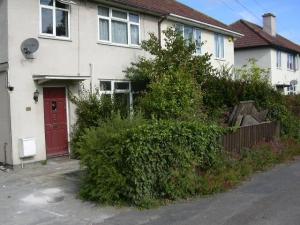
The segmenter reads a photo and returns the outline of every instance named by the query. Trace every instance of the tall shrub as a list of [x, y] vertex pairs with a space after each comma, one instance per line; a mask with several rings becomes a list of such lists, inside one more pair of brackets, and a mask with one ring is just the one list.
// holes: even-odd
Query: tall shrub
[[219, 139], [222, 133], [222, 129], [214, 125], [203, 124], [195, 121], [183, 122], [164, 120], [147, 122], [135, 119], [127, 121], [117, 119], [109, 123], [104, 124], [97, 128], [90, 129], [85, 135], [80, 144], [81, 163], [86, 168], [86, 172], [81, 188], [81, 196], [86, 199], [97, 201], [101, 203], [114, 203], [125, 202], [139, 206], [145, 207], [157, 200], [185, 198], [199, 193], [200, 187], [199, 178], [196, 173], [196, 168], [203, 170], [210, 168], [216, 161], [220, 152]]
[[142, 42], [142, 48], [153, 56], [148, 58], [142, 57], [135, 63], [125, 71], [128, 78], [132, 80], [134, 89], [143, 92], [143, 97], [139, 105], [147, 118], [155, 117], [158, 118], [185, 118], [188, 116], [194, 116], [199, 113], [201, 106], [201, 91], [196, 81], [203, 80], [206, 76], [214, 71], [213, 67], [210, 63], [210, 55], [206, 54], [200, 56], [195, 54], [196, 48], [193, 42], [185, 40], [175, 29], [170, 28], [164, 32], [164, 44], [162, 47], [159, 40], [154, 34], [150, 34], [150, 40]]

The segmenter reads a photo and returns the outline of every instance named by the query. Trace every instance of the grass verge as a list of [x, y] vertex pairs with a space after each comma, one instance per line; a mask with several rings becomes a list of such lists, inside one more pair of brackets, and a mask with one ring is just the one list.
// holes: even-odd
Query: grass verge
[[251, 149], [245, 149], [239, 154], [235, 155], [227, 153], [223, 153], [220, 157], [217, 164], [213, 167], [205, 172], [201, 173], [200, 179], [201, 183], [199, 193], [206, 195], [222, 192], [232, 188], [236, 186], [257, 172], [264, 171], [274, 166], [274, 165], [293, 160], [295, 156], [300, 156], [300, 143], [291, 139], [284, 139], [279, 142], [263, 143], [260, 144]]

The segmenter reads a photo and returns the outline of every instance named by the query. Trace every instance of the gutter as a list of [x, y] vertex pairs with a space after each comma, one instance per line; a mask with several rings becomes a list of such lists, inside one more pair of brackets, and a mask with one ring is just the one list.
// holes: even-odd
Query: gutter
[[238, 37], [243, 37], [244, 35], [240, 33], [227, 29], [217, 26], [203, 22], [186, 17], [174, 14], [171, 13], [167, 18], [175, 21], [185, 23], [185, 22], [189, 22], [191, 25], [198, 26], [201, 28], [204, 28], [208, 30], [215, 31], [225, 34], [229, 36]]

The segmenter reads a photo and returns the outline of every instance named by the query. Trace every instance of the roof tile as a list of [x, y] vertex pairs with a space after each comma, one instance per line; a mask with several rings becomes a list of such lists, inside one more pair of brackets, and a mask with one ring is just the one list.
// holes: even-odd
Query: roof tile
[[264, 31], [263, 32], [263, 28], [257, 25], [247, 21], [243, 20], [239, 20], [230, 26], [232, 30], [233, 29], [240, 33], [244, 34], [244, 37], [238, 38], [235, 42], [235, 49], [250, 48], [266, 46], [273, 46], [279, 48], [287, 49], [287, 50], [295, 52], [300, 53], [300, 45], [296, 44], [282, 36], [278, 34], [275, 36], [273, 36]]
[[124, 4], [129, 6], [136, 7], [163, 15], [170, 14], [175, 14], [184, 17], [202, 22], [222, 28], [230, 30], [232, 30], [229, 26], [223, 23], [196, 10], [176, 1], [177, 0], [111, 0], [114, 2]]

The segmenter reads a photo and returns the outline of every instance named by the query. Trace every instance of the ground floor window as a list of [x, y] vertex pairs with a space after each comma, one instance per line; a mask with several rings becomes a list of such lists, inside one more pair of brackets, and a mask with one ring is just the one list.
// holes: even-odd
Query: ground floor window
[[291, 84], [288, 88], [287, 86], [287, 94], [290, 95], [296, 95], [297, 91], [297, 83], [295, 82], [291, 82]]
[[100, 80], [100, 93], [104, 100], [106, 99], [110, 99], [113, 103], [114, 110], [120, 112], [121, 116], [128, 116], [133, 109], [133, 95], [131, 87], [131, 83], [129, 81], [117, 80]]

